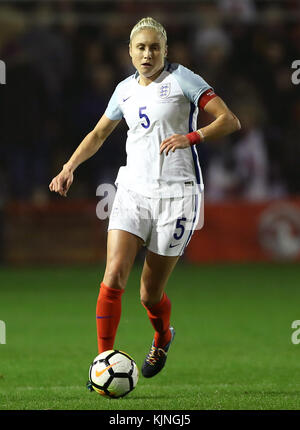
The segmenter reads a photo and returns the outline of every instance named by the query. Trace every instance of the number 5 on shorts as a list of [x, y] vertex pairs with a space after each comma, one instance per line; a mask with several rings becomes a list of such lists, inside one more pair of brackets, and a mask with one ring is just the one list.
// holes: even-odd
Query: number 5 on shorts
[[183, 234], [184, 234], [185, 228], [184, 224], [181, 223], [186, 222], [187, 219], [184, 217], [181, 218], [178, 218], [176, 224], [176, 230], [179, 230], [179, 233], [175, 232], [173, 236], [174, 238], [174, 239], [178, 240], [182, 238]]

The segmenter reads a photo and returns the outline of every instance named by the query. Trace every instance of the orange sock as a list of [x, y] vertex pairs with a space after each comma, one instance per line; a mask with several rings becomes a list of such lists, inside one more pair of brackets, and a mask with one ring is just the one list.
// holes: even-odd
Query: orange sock
[[169, 329], [170, 325], [171, 303], [169, 299], [165, 293], [164, 293], [160, 302], [150, 307], [143, 305], [147, 311], [148, 317], [155, 331], [154, 340], [154, 346], [161, 348], [165, 347], [167, 343], [171, 340], [171, 333]]
[[114, 289], [109, 287], [102, 282], [100, 285], [100, 291], [98, 297], [96, 311], [97, 336], [98, 346], [98, 350], [99, 354], [104, 351], [114, 348], [114, 342], [115, 338], [121, 315], [121, 300], [124, 290]]

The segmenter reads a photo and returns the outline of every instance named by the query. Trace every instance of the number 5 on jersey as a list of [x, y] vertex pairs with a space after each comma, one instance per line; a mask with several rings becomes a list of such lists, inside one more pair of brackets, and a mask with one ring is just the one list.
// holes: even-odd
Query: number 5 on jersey
[[143, 107], [140, 107], [139, 110], [139, 116], [140, 118], [145, 120], [146, 122], [147, 123], [143, 122], [141, 123], [142, 127], [147, 128], [149, 128], [150, 124], [150, 121], [148, 116], [144, 113], [141, 112], [146, 109], [146, 106]]

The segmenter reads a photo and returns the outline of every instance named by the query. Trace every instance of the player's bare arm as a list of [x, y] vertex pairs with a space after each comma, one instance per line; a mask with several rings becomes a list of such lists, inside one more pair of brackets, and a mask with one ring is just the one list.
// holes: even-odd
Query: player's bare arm
[[[234, 132], [240, 129], [241, 127], [239, 120], [227, 106], [221, 98], [217, 96], [212, 99], [205, 105], [204, 110], [216, 119], [208, 125], [198, 130], [199, 136], [199, 141], [204, 140], [206, 141], [218, 139]], [[160, 148], [160, 155], [164, 150], [166, 155], [168, 155], [169, 151], [175, 152], [176, 149], [189, 147], [191, 145], [191, 141], [185, 135], [175, 134], [162, 141]]]
[[205, 105], [204, 110], [215, 118], [213, 122], [197, 131], [198, 132], [202, 133], [204, 140], [208, 141], [217, 139], [223, 137], [241, 129], [241, 125], [239, 120], [236, 116], [227, 106], [221, 98], [217, 96], [211, 100]]
[[103, 115], [95, 127], [82, 141], [70, 158], [67, 163], [65, 163], [61, 172], [54, 178], [52, 180], [49, 186], [50, 191], [56, 192], [62, 196], [66, 197], [69, 189], [73, 181], [73, 173], [79, 165], [91, 157], [98, 151], [106, 139], [112, 132], [119, 122], [119, 120], [111, 120], [104, 115]]

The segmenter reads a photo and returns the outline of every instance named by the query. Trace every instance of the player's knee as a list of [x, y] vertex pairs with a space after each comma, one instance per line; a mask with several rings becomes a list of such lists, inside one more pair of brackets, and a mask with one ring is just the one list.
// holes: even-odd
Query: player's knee
[[151, 302], [147, 296], [146, 295], [142, 295], [141, 293], [140, 298], [142, 305], [146, 307], [147, 308], [151, 306]]
[[142, 298], [141, 296], [141, 301], [142, 305], [148, 309], [149, 309], [158, 303], [159, 303], [160, 299], [159, 296], [154, 296], [156, 297], [152, 297]]
[[143, 285], [141, 285], [140, 294], [140, 298], [141, 302], [146, 308], [150, 308], [156, 304], [160, 301], [161, 293], [160, 291], [156, 291], [152, 289], [148, 289]]
[[104, 277], [103, 282], [111, 288], [120, 289], [125, 289], [127, 278], [126, 270], [124, 270], [124, 267], [120, 264], [114, 263], [116, 264], [112, 264], [108, 267], [106, 269]]

